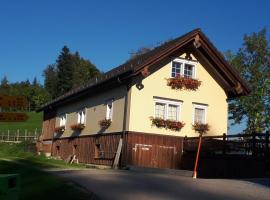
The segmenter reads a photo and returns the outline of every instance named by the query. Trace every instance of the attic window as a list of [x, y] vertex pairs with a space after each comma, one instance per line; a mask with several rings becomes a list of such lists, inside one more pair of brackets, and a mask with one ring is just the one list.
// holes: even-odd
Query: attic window
[[190, 61], [182, 59], [177, 58], [172, 61], [172, 66], [171, 77], [184, 76], [190, 78], [195, 78], [195, 72], [196, 62], [192, 61]]

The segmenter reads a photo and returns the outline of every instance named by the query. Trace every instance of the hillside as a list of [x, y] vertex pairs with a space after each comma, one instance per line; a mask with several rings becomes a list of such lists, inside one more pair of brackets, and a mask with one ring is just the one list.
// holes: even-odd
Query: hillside
[[27, 121], [23, 122], [0, 122], [0, 135], [3, 131], [5, 133], [9, 130], [11, 134], [15, 132], [19, 129], [20, 133], [24, 133], [25, 130], [27, 130], [27, 132], [32, 132], [32, 133], [37, 129], [38, 133], [39, 132], [41, 131], [42, 123], [42, 113], [31, 112], [27, 112], [27, 114], [29, 117], [29, 119]]

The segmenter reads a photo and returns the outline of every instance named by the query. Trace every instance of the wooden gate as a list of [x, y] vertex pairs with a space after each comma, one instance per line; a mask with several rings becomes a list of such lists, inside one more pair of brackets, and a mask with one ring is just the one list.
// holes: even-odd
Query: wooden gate
[[164, 135], [146, 134], [136, 133], [132, 132], [132, 133], [129, 132], [127, 136], [128, 146], [128, 165], [140, 166], [140, 167], [163, 168], [180, 169], [182, 151], [183, 145], [183, 137], [168, 136]]

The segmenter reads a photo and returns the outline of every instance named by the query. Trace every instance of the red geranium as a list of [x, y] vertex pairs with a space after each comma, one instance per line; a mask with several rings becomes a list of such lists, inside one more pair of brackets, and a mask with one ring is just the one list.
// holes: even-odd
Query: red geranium
[[177, 77], [167, 79], [167, 85], [171, 87], [173, 89], [179, 90], [183, 89], [190, 90], [194, 91], [198, 89], [201, 84], [201, 81], [187, 77], [178, 75], [179, 76], [175, 76]]
[[76, 123], [78, 124], [74, 124], [70, 126], [72, 130], [75, 130], [73, 131], [77, 130], [81, 131], [82, 130], [85, 128], [85, 125], [81, 123]]
[[175, 131], [179, 131], [184, 127], [185, 123], [183, 122], [170, 120], [166, 120], [161, 118], [158, 118], [150, 117], [150, 119], [152, 122], [152, 126], [157, 126], [155, 127], [169, 129]]

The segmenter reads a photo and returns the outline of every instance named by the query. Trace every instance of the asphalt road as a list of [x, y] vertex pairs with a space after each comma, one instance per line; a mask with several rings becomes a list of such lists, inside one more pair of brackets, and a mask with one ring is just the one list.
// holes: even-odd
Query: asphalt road
[[88, 170], [64, 171], [53, 172], [58, 175], [69, 179], [75, 182], [90, 191], [95, 193], [101, 200], [194, 200], [255, 200], [270, 200], [270, 179], [231, 180], [229, 179], [191, 179], [193, 178], [175, 175], [152, 173], [141, 173], [129, 171], [111, 170], [99, 170], [92, 169]]

